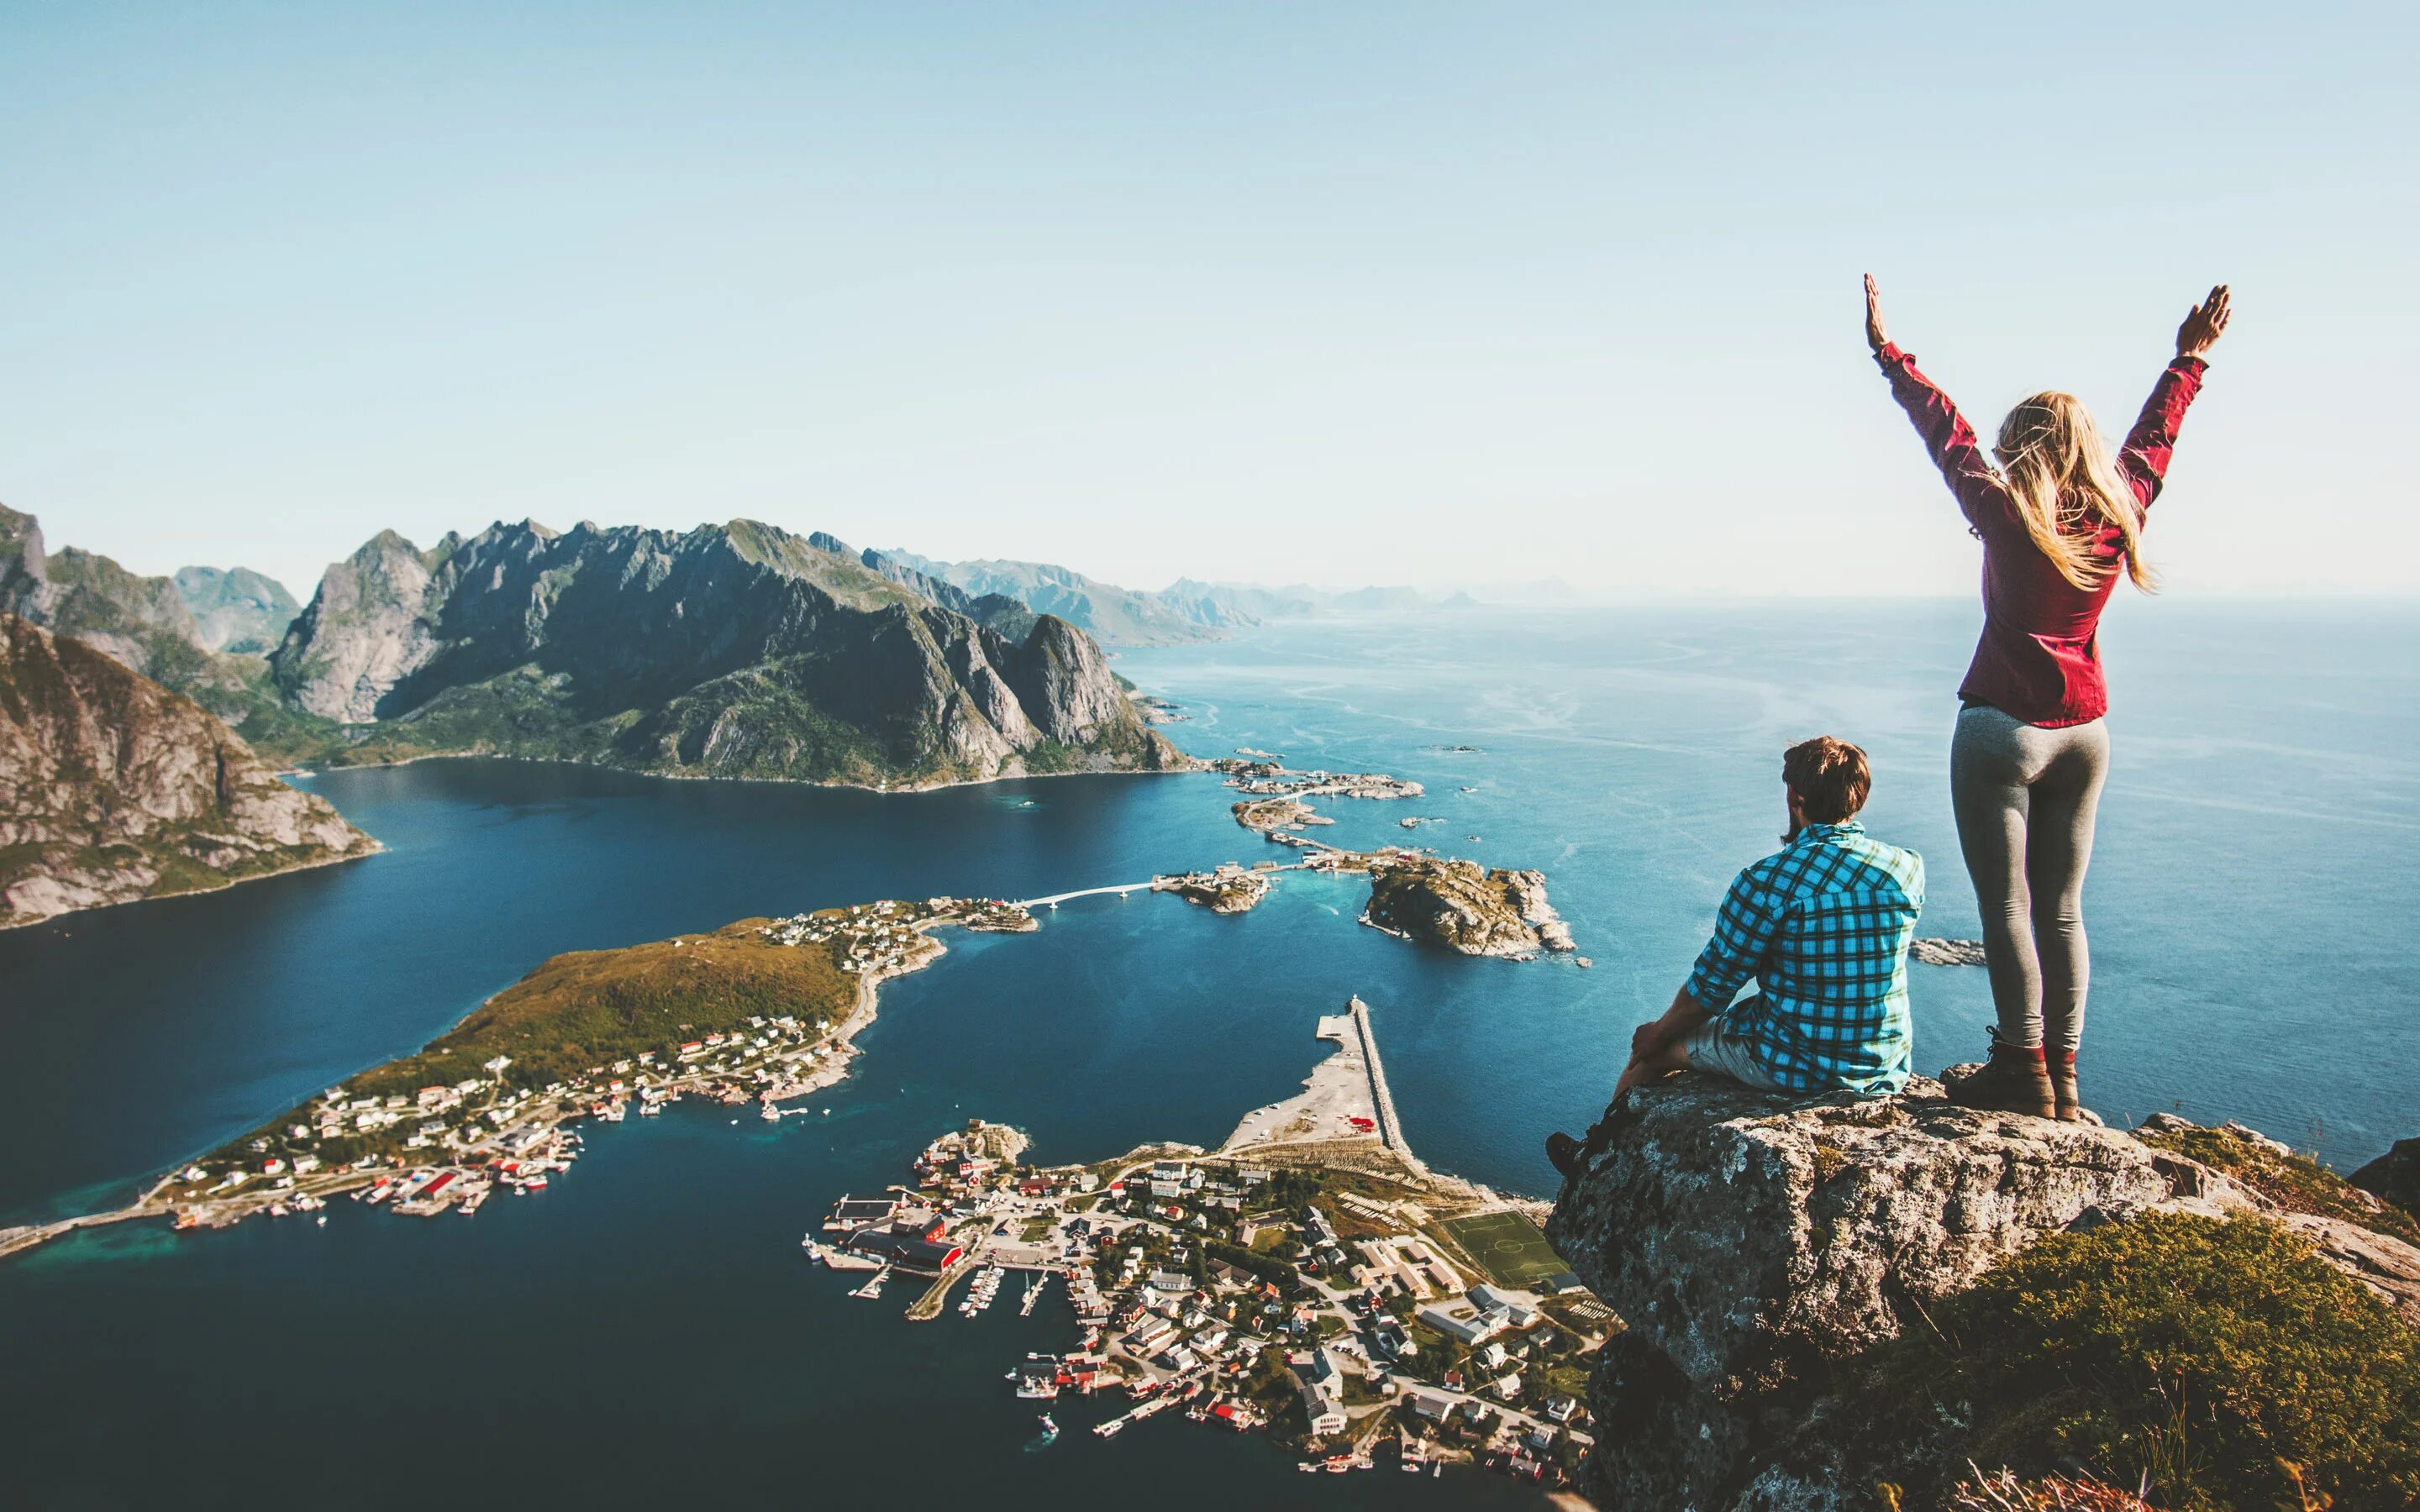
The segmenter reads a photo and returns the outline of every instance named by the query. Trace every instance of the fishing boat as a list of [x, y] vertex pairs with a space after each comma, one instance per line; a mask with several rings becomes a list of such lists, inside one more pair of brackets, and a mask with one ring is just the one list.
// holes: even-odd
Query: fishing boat
[[1059, 1435], [1059, 1428], [1051, 1415], [1046, 1412], [1039, 1415], [1038, 1421], [1041, 1427], [1043, 1443], [1047, 1444], [1055, 1441]]

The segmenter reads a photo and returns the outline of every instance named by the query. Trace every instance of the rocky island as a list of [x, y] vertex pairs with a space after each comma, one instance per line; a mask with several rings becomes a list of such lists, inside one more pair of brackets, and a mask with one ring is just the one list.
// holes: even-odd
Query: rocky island
[[70, 910], [191, 892], [370, 854], [378, 843], [343, 820], [322, 798], [288, 787], [212, 714], [77, 640], [57, 637], [18, 616], [0, 611], [0, 927], [30, 923]]
[[1306, 803], [1293, 797], [1266, 797], [1236, 801], [1230, 809], [1239, 825], [1257, 833], [1271, 835], [1279, 830], [1298, 831], [1307, 825], [1327, 825], [1335, 823], [1332, 819], [1318, 813]]
[[1416, 852], [1388, 850], [1368, 858], [1373, 892], [1361, 921], [1401, 936], [1441, 945], [1465, 954], [1528, 959], [1543, 950], [1564, 952], [1575, 949], [1570, 930], [1548, 903], [1544, 877], [1540, 872], [1485, 868], [1474, 861], [1440, 858]]
[[1984, 966], [1987, 962], [1982, 941], [1928, 937], [1912, 940], [1909, 951], [1911, 958], [1922, 964], [1939, 966]]
[[1277, 868], [1266, 863], [1251, 870], [1230, 862], [1208, 872], [1155, 877], [1153, 889], [1169, 891], [1219, 914], [1237, 914], [1249, 911], [1265, 898], [1270, 888], [1270, 875]]

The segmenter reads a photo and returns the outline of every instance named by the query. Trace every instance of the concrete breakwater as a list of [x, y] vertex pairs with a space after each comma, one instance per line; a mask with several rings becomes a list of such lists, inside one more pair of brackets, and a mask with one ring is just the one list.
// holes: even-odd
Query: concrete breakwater
[[1348, 1011], [1359, 1041], [1364, 1065], [1369, 1078], [1380, 1138], [1406, 1166], [1423, 1179], [1433, 1174], [1410, 1150], [1403, 1134], [1370, 1019], [1368, 1005], [1357, 995], [1351, 997]]

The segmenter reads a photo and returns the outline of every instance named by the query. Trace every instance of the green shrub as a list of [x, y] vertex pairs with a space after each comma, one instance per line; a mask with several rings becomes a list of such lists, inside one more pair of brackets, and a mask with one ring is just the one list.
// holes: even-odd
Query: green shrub
[[2048, 1238], [1993, 1269], [1974, 1288], [1931, 1309], [1931, 1321], [1876, 1356], [1868, 1391], [1904, 1409], [1927, 1401], [1944, 1419], [1967, 1423], [1952, 1457], [2039, 1475], [2077, 1460], [2107, 1483], [2131, 1487], [2148, 1473], [2153, 1504], [2184, 1512], [2259, 1512], [2303, 1504], [2302, 1489], [2331, 1496], [2341, 1512], [2420, 1504], [2420, 1339], [2367, 1290], [2317, 1257], [2303, 1240], [2259, 1218], [2160, 1214]]

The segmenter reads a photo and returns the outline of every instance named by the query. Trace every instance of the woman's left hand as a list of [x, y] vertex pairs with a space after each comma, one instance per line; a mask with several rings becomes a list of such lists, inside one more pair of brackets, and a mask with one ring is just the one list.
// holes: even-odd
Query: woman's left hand
[[1869, 347], [1878, 353], [1888, 341], [1880, 308], [1878, 285], [1871, 273], [1864, 276], [1866, 302], [1866, 332]]
[[2178, 331], [2176, 347], [2178, 357], [2204, 358], [2225, 331], [2231, 315], [2229, 287], [2223, 285], [2214, 286], [2206, 301], [2192, 309]]

